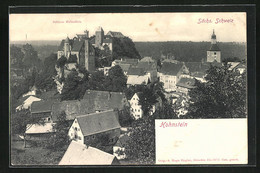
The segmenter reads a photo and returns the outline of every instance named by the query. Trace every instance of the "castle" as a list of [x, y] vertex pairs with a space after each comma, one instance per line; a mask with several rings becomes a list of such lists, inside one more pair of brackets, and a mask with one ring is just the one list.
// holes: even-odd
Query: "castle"
[[112, 53], [113, 49], [113, 37], [122, 38], [125, 36], [120, 32], [115, 32], [109, 31], [105, 36], [104, 34], [104, 30], [100, 26], [96, 31], [94, 36], [90, 37], [89, 36], [89, 31], [87, 30], [84, 31], [84, 34], [75, 34], [78, 36], [71, 39], [67, 38], [61, 41], [59, 48], [58, 47], [57, 58], [59, 59], [63, 56], [67, 58], [68, 62], [69, 63], [74, 62], [72, 63], [76, 63], [80, 66], [91, 72], [95, 71], [96, 70], [95, 65], [95, 48], [103, 49], [106, 45]]
[[213, 33], [211, 37], [211, 46], [209, 50], [207, 52], [207, 62], [213, 62], [215, 61], [220, 63], [222, 62], [221, 59], [221, 51], [218, 46], [217, 44], [216, 37], [214, 30], [213, 29]]

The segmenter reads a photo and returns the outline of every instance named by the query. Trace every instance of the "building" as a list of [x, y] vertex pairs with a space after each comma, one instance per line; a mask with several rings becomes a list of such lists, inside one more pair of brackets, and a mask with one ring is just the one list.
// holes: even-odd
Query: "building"
[[130, 139], [129, 135], [127, 134], [124, 134], [120, 135], [120, 136], [117, 142], [113, 147], [113, 155], [116, 156], [117, 159], [120, 160], [125, 159], [126, 157], [125, 151], [125, 147], [127, 143]]
[[146, 85], [151, 82], [151, 80], [149, 74], [146, 73], [143, 68], [131, 67], [130, 67], [127, 73], [127, 86], [130, 87], [128, 86], [142, 85], [142, 84]]
[[135, 93], [131, 99], [130, 100], [130, 104], [131, 108], [130, 109], [131, 115], [136, 119], [142, 118], [143, 117], [143, 113], [142, 106], [139, 104], [140, 96], [141, 93]]
[[189, 73], [188, 69], [187, 68], [184, 64], [180, 63], [174, 64], [176, 63], [170, 63], [164, 62], [158, 73], [159, 79], [160, 82], [164, 83], [164, 87], [165, 91], [169, 92], [176, 91], [176, 85], [180, 78], [188, 75]]
[[69, 39], [68, 37], [64, 40], [62, 40], [58, 48], [58, 52], [57, 53], [58, 59], [59, 59], [63, 56], [67, 58], [67, 64], [73, 64], [75, 65], [70, 65], [66, 67], [70, 69], [77, 64], [81, 66], [86, 68], [86, 70], [91, 71], [89, 72], [95, 71], [95, 52], [94, 47], [90, 44], [88, 36], [88, 32], [87, 31], [85, 36], [81, 35], [78, 34], [78, 37], [74, 37], [73, 39]]
[[84, 95], [82, 100], [72, 100], [59, 102], [55, 102], [52, 107], [52, 113], [53, 121], [57, 121], [57, 116], [64, 112], [66, 113], [67, 120], [74, 120], [75, 117], [79, 115], [87, 114], [91, 113], [100, 112], [112, 109], [116, 109], [120, 111], [124, 109], [129, 104], [124, 93], [118, 92], [99, 91], [93, 90], [87, 90]]
[[16, 111], [19, 111], [23, 109], [29, 109], [31, 107], [32, 103], [36, 101], [40, 101], [41, 99], [34, 96], [26, 96], [22, 98], [24, 99], [22, 100], [24, 100], [21, 105], [20, 105], [16, 107]]
[[113, 144], [117, 141], [119, 136], [120, 136], [120, 127], [121, 127], [118, 120], [118, 112], [113, 110], [107, 110], [109, 111], [104, 111], [102, 112], [89, 114], [78, 116], [76, 117], [71, 126], [68, 133], [69, 138], [78, 142], [82, 144], [90, 145], [98, 143], [102, 140], [106, 140], [105, 142], [108, 144]]
[[193, 62], [185, 62], [185, 66], [186, 66], [189, 72], [190, 77], [193, 78], [197, 78], [195, 79], [202, 81], [200, 82], [205, 82], [206, 71], [209, 69], [210, 65], [209, 63]]
[[120, 32], [110, 31], [105, 35], [108, 36], [119, 38], [124, 38], [125, 36]]
[[96, 148], [89, 146], [84, 145], [74, 141], [71, 141], [71, 142], [61, 160], [59, 163], [59, 165], [118, 165], [120, 164], [116, 157], [108, 153], [102, 151]]
[[[143, 111], [141, 104], [139, 103], [140, 99], [142, 93], [140, 92], [136, 93], [132, 96], [132, 97], [129, 102], [130, 102], [130, 112], [131, 114], [136, 120], [143, 117], [144, 112]], [[158, 108], [162, 106], [162, 100], [158, 95], [156, 99], [157, 102], [154, 105], [153, 104], [149, 113], [150, 115], [154, 115], [153, 114]]]
[[182, 78], [177, 82], [176, 86], [177, 86], [176, 92], [179, 93], [183, 94], [184, 95], [188, 95], [189, 90], [193, 88], [195, 88], [195, 79], [193, 78]]
[[31, 115], [35, 117], [40, 117], [44, 119], [46, 123], [47, 122], [52, 122], [52, 106], [54, 102], [55, 101], [37, 101], [32, 103], [30, 111], [31, 111]]
[[214, 30], [213, 29], [213, 33], [211, 37], [211, 46], [209, 50], [207, 52], [207, 62], [213, 62], [215, 61], [220, 63], [222, 62], [221, 57], [221, 51], [218, 46], [217, 44], [216, 37]]

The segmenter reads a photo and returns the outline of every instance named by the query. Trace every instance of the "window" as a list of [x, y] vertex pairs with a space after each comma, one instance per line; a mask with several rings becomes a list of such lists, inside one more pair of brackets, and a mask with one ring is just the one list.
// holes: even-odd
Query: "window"
[[95, 139], [95, 136], [93, 134], [92, 139]]
[[73, 128], [77, 131], [77, 127]]
[[50, 121], [52, 119], [49, 117], [48, 116], [47, 121]]
[[137, 111], [135, 108], [135, 113]]
[[214, 55], [216, 55], [216, 52], [214, 52]]
[[132, 99], [135, 100], [135, 98]]
[[113, 137], [112, 139], [109, 140], [110, 143], [114, 141]]
[[79, 135], [79, 140], [81, 140], [81, 137]]
[[138, 109], [138, 112], [140, 112], [140, 109]]

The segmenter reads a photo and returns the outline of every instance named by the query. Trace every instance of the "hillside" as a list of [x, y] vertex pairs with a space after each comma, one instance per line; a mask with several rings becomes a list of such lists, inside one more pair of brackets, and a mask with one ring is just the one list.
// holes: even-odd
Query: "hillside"
[[[199, 61], [203, 60], [201, 59], [206, 57], [206, 52], [210, 47], [210, 42], [183, 42], [178, 41], [174, 42], [135, 42], [135, 46], [137, 50], [142, 57], [146, 56], [150, 56], [156, 59], [162, 58], [163, 56], [167, 56], [170, 58], [176, 57], [174, 58], [181, 61]], [[221, 53], [222, 59], [238, 57], [240, 59], [245, 59], [246, 57], [246, 43], [223, 42], [222, 42], [219, 42], [218, 45], [221, 50]]]

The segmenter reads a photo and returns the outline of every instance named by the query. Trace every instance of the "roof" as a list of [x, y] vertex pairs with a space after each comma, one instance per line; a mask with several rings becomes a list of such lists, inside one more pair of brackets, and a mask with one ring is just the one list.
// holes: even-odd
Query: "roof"
[[211, 46], [209, 50], [210, 51], [220, 51], [220, 50], [217, 44], [211, 44]]
[[130, 67], [128, 71], [127, 75], [136, 75], [141, 76], [145, 75], [145, 72], [144, 68]]
[[52, 110], [52, 106], [54, 101], [35, 101], [37, 102], [33, 102], [31, 106], [31, 113], [38, 113], [51, 112]]
[[45, 123], [44, 125], [38, 124], [28, 124], [27, 127], [32, 126], [24, 133], [29, 134], [37, 134], [52, 133], [53, 131], [53, 123]]
[[246, 68], [246, 65], [244, 63], [240, 63], [234, 68]]
[[126, 64], [137, 65], [137, 64], [139, 60], [137, 59], [132, 59], [124, 58], [126, 59], [121, 59], [123, 60], [119, 61], [119, 63], [124, 64]]
[[113, 146], [124, 147], [130, 139], [130, 137], [126, 134], [124, 134], [120, 136], [117, 142], [117, 143]]
[[119, 65], [124, 72], [128, 72], [129, 69], [131, 65], [129, 64], [119, 64]]
[[207, 64], [199, 62], [185, 62], [185, 65], [188, 69], [190, 73], [194, 73], [198, 72], [205, 73], [208, 68], [209, 68], [209, 64]]
[[84, 40], [80, 40], [76, 39], [77, 40], [73, 40], [72, 47], [71, 51], [74, 51], [79, 52], [82, 47], [84, 44]]
[[83, 144], [81, 144], [75, 141], [71, 141], [71, 142], [61, 160], [59, 163], [59, 165], [109, 165], [113, 164], [118, 163], [118, 162], [115, 156], [113, 155], [100, 150], [93, 147], [87, 146]]
[[115, 37], [120, 38], [125, 36], [120, 32], [109, 31], [106, 35], [110, 35], [111, 37]]
[[102, 112], [89, 114], [78, 116], [76, 118], [79, 124], [81, 130], [84, 136], [87, 136], [103, 132], [108, 131], [114, 129], [120, 128], [121, 127], [118, 121], [118, 115], [116, 111], [112, 110], [107, 110], [109, 111], [104, 111]]
[[143, 62], [145, 61], [141, 62], [139, 61], [137, 65], [138, 68], [143, 68], [144, 70], [144, 71], [148, 72], [146, 71], [150, 71], [157, 70], [156, 65], [156, 63], [154, 62]]
[[73, 100], [58, 102], [53, 103], [52, 110], [53, 116], [53, 120], [56, 121], [57, 115], [59, 115], [61, 112], [65, 111], [68, 120], [72, 120], [73, 119], [78, 115], [93, 113], [97, 111], [103, 111], [113, 109], [117, 109], [122, 110], [128, 103], [124, 93], [120, 92], [97, 91], [94, 90], [87, 90], [84, 95], [82, 100]]
[[181, 69], [183, 65], [184, 64], [178, 63], [179, 64], [165, 62], [162, 64], [162, 66], [159, 71], [164, 74], [167, 75], [172, 75], [176, 76], [177, 74]]
[[231, 65], [230, 66], [230, 68], [231, 70], [236, 67], [241, 63], [239, 62], [228, 62], [227, 64]]
[[135, 85], [148, 84], [149, 80], [149, 77], [145, 75], [146, 76], [128, 76], [127, 80], [127, 84], [130, 85]]
[[67, 63], [77, 63], [77, 56], [75, 55], [71, 55], [70, 53], [69, 59], [68, 57]]
[[103, 42], [104, 43], [112, 43], [112, 39], [106, 38], [108, 39], [104, 39]]
[[96, 90], [87, 90], [84, 95], [83, 98], [84, 99], [80, 101], [83, 102], [87, 105], [91, 105], [92, 109], [99, 110], [118, 109], [123, 109], [126, 104], [128, 103], [124, 93], [120, 92], [99, 91]]
[[99, 32], [103, 32], [103, 28], [100, 26], [99, 26], [96, 31], [97, 32], [98, 31]]
[[52, 91], [43, 92], [38, 95], [38, 97], [42, 99], [43, 100], [59, 100], [60, 95], [59, 94], [57, 91], [58, 90], [50, 90]]
[[176, 86], [187, 88], [189, 89], [194, 88], [195, 80], [196, 79], [190, 78], [182, 78], [177, 82]]
[[142, 62], [155, 62], [155, 60], [154, 60], [150, 57], [145, 57], [140, 60]]
[[164, 64], [162, 63], [176, 63], [174, 64], [180, 63], [178, 60], [170, 59], [165, 59], [160, 63]]

